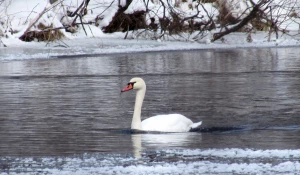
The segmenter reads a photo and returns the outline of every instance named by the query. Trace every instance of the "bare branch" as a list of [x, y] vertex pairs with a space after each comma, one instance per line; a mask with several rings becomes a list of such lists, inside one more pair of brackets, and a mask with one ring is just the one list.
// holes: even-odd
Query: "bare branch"
[[28, 27], [25, 31], [24, 34], [28, 32], [35, 23], [47, 12], [62, 2], [64, 0], [59, 0], [57, 1], [47, 8], [46, 8], [33, 20], [32, 21]]
[[[261, 0], [259, 3], [254, 5], [252, 10], [249, 14], [249, 15], [245, 17], [242, 21], [233, 27], [226, 30], [222, 32], [214, 33], [213, 35], [212, 42], [217, 40], [228, 34], [238, 30], [247, 24], [248, 22], [256, 17], [258, 12], [260, 12], [260, 8], [271, 1], [272, 0]], [[253, 3], [252, 0], [251, 2]]]

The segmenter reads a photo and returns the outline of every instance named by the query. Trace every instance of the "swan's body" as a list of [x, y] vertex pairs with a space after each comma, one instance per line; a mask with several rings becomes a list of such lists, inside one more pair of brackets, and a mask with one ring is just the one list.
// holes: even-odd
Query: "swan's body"
[[194, 128], [195, 128], [199, 127], [202, 123], [203, 122], [193, 123], [191, 120], [180, 114], [179, 114], [157, 115], [146, 119], [142, 122], [141, 121], [141, 110], [146, 90], [146, 85], [143, 79], [139, 78], [132, 78], [128, 84], [128, 86], [123, 89], [122, 92], [125, 92], [134, 89], [138, 90], [137, 91], [135, 104], [133, 116], [131, 127], [131, 129], [146, 131], [172, 132], [187, 132]]
[[171, 132], [187, 132], [191, 130], [189, 129], [195, 128], [201, 125], [202, 122], [201, 122], [194, 124], [193, 123], [191, 120], [180, 114], [170, 114], [166, 115], [159, 115], [148, 118], [142, 121], [142, 130], [149, 131]]

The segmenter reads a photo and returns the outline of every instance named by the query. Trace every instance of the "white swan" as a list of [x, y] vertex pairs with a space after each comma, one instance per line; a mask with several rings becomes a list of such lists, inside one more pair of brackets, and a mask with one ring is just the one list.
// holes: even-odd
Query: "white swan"
[[180, 114], [179, 114], [157, 115], [146, 119], [141, 122], [141, 110], [146, 90], [146, 85], [143, 79], [141, 78], [132, 78], [128, 84], [128, 86], [124, 88], [121, 92], [125, 92], [133, 89], [137, 90], [135, 103], [133, 117], [131, 127], [131, 129], [137, 130], [148, 131], [170, 132], [187, 132], [191, 130], [192, 128], [196, 128], [200, 126], [203, 122], [201, 121], [197, 123], [193, 123], [191, 120]]

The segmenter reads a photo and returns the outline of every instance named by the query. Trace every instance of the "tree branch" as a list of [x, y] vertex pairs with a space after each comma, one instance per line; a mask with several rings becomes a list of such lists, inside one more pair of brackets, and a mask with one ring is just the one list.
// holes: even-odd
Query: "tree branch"
[[47, 12], [56, 6], [64, 0], [59, 0], [57, 1], [53, 4], [47, 8], [46, 8], [33, 20], [25, 31], [24, 34], [25, 34], [30, 30], [33, 25], [35, 25], [38, 20]]
[[[262, 0], [257, 4], [255, 4], [252, 10], [249, 14], [249, 15], [244, 18], [241, 22], [233, 27], [226, 30], [222, 32], [214, 33], [211, 41], [213, 42], [217, 40], [230, 33], [234, 32], [238, 30], [244, 26], [249, 22], [256, 17], [257, 17], [257, 13], [260, 12], [260, 7], [261, 7], [270, 1], [271, 0]], [[251, 3], [254, 3], [252, 0]]]

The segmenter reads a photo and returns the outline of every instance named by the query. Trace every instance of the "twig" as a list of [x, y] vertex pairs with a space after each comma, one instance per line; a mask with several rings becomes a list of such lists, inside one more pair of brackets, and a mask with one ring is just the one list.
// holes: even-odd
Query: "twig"
[[124, 38], [126, 41], [129, 31], [129, 25], [127, 25], [127, 31]]
[[110, 7], [111, 7], [111, 6], [114, 2], [116, 0], [113, 0], [107, 8], [103, 10], [100, 14], [96, 16], [96, 20], [97, 19]]
[[83, 29], [87, 37], [87, 33], [83, 24], [82, 17], [82, 15], [79, 15], [79, 16], [81, 23]]
[[[187, 17], [183, 18], [182, 21], [185, 21], [193, 18], [198, 17], [198, 16], [200, 12], [198, 8], [201, 3], [202, 8], [204, 8], [200, 1], [199, 1], [197, 5], [196, 4], [197, 13], [194, 15]], [[204, 16], [200, 17], [203, 18], [203, 17]], [[207, 13], [206, 9], [205, 10]]]
[[83, 0], [80, 6], [72, 13], [67, 16], [71, 17], [74, 17], [84, 4], [85, 0]]
[[[76, 21], [79, 16], [80, 19], [83, 15], [84, 10], [87, 9], [88, 4], [90, 0], [83, 0], [82, 4], [78, 7], [76, 11], [71, 14], [74, 15], [70, 17], [73, 17], [76, 13], [77, 15], [74, 19], [72, 23], [72, 27]], [[79, 13], [77, 13], [79, 9], [81, 9]], [[83, 8], [81, 7], [84, 6]]]
[[37, 4], [32, 10], [27, 17], [24, 23], [25, 24], [26, 24], [30, 15], [31, 15], [33, 11], [39, 4]]

